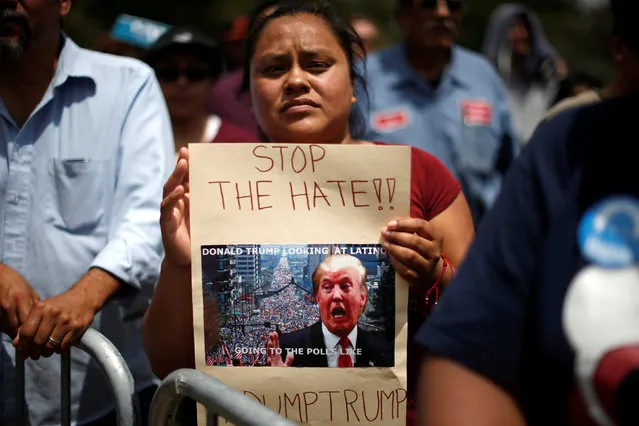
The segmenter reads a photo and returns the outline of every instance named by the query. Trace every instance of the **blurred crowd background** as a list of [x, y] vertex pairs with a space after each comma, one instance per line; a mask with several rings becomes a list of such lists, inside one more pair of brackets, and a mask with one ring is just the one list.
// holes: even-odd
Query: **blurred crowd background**
[[[73, 14], [64, 22], [66, 32], [83, 47], [104, 50], [110, 41], [108, 36], [119, 15], [126, 14], [149, 19], [174, 26], [191, 26], [197, 28], [226, 45], [229, 56], [236, 55], [241, 46], [247, 23], [243, 18], [258, 2], [254, 0], [223, 1], [219, 0], [110, 0], [80, 0], [74, 2]], [[607, 2], [599, 0], [525, 0], [520, 2], [537, 12], [549, 40], [569, 66], [570, 72], [585, 72], [605, 81], [612, 76], [612, 65], [609, 52], [610, 21], [607, 17]], [[402, 34], [393, 17], [396, 0], [340, 0], [339, 4], [344, 12], [353, 18], [368, 18], [375, 26], [376, 36], [371, 46], [373, 50], [387, 46], [400, 40]], [[460, 45], [480, 52], [491, 13], [505, 1], [487, 0], [471, 0], [465, 10]], [[229, 68], [237, 66], [231, 57]]]

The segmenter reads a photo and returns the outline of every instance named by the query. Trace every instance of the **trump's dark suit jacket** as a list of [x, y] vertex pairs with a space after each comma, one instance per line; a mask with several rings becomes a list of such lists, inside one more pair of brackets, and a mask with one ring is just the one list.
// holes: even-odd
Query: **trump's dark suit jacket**
[[[319, 321], [309, 327], [289, 333], [280, 336], [280, 347], [282, 350], [282, 359], [285, 360], [287, 349], [295, 349], [304, 348], [304, 354], [295, 353], [292, 367], [328, 367], [328, 364], [321, 321]], [[355, 367], [390, 367], [394, 366], [394, 343], [372, 334], [358, 327], [356, 350], [361, 350], [360, 354], [355, 357]], [[317, 348], [322, 350], [324, 354], [306, 354], [306, 348]]]

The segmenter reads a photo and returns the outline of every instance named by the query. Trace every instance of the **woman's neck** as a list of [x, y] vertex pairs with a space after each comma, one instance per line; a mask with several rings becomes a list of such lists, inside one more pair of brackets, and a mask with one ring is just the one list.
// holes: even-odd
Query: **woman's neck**
[[172, 117], [172, 124], [176, 153], [183, 147], [187, 147], [189, 143], [211, 142], [204, 140], [209, 117], [206, 113], [198, 116], [181, 119], [176, 119]]

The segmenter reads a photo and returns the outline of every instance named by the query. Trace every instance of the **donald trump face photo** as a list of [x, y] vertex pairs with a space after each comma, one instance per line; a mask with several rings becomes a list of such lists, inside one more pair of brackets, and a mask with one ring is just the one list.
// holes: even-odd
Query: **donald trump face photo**
[[364, 311], [368, 297], [366, 282], [367, 272], [360, 260], [353, 256], [347, 255], [333, 255], [324, 260], [316, 269], [312, 278], [314, 296], [319, 306], [320, 320], [332, 334], [341, 337], [347, 336], [357, 325], [360, 316]]
[[368, 302], [367, 270], [361, 260], [354, 256], [345, 254], [335, 254], [326, 258], [316, 267], [311, 278], [314, 296], [319, 312], [319, 321], [307, 327], [281, 335], [271, 331], [267, 344], [267, 365], [289, 367], [388, 367], [393, 365], [394, 352], [394, 343], [365, 329], [359, 322]]

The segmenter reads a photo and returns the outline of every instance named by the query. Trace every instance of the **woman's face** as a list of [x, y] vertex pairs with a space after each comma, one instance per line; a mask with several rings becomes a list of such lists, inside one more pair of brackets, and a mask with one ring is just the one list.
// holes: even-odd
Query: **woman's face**
[[206, 106], [207, 98], [211, 91], [213, 82], [211, 66], [204, 60], [193, 54], [176, 52], [167, 55], [158, 60], [154, 67], [169, 109], [170, 114], [173, 119], [188, 119], [196, 117], [204, 113]]
[[280, 17], [269, 22], [257, 40], [251, 62], [251, 93], [254, 112], [261, 127], [271, 141], [298, 143], [346, 143], [350, 140], [348, 123], [351, 108], [355, 101], [347, 57], [328, 24], [322, 18], [309, 14]]

